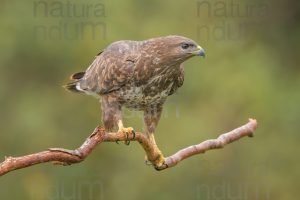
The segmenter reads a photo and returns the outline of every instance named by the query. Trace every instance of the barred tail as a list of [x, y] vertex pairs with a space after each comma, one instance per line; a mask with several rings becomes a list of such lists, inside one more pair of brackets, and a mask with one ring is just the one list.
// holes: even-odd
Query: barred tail
[[69, 91], [74, 92], [82, 92], [84, 91], [80, 90], [80, 88], [79, 84], [82, 77], [84, 76], [85, 72], [79, 72], [77, 73], [76, 73], [72, 75], [71, 74], [70, 80], [74, 80], [72, 82], [68, 83], [65, 85], [63, 85], [64, 88]]

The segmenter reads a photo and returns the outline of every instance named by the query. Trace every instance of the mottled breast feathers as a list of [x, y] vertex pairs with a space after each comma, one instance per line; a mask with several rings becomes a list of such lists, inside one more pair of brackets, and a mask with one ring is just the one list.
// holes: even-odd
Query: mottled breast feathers
[[179, 72], [176, 77], [174, 81], [174, 83], [170, 91], [169, 95], [171, 95], [175, 92], [176, 92], [178, 88], [182, 86], [184, 82], [184, 69], [183, 64], [180, 64]]

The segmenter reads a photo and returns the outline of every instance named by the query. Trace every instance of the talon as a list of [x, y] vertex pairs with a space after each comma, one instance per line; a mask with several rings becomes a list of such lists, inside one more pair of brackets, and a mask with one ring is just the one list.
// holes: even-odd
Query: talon
[[[135, 138], [135, 130], [134, 132], [133, 128], [129, 127], [127, 128], [120, 128], [118, 132], [123, 132], [126, 136], [125, 140], [124, 141], [125, 145], [129, 145], [130, 144], [130, 140]], [[132, 133], [132, 137], [131, 135]]]
[[129, 145], [130, 143], [129, 136], [128, 132], [125, 132], [126, 136], [126, 140], [124, 141], [125, 145]]
[[160, 156], [158, 160], [154, 161], [154, 166], [155, 170], [159, 171], [164, 169], [167, 168], [169, 167], [167, 166], [169, 165], [165, 164], [165, 160], [164, 157]]
[[118, 139], [114, 142], [117, 142], [115, 143], [119, 145], [119, 140]]
[[169, 165], [165, 164], [165, 159], [163, 155], [160, 151], [155, 152], [157, 153], [156, 157], [152, 158], [154, 159], [150, 161], [147, 157], [146, 155], [145, 159], [145, 163], [148, 164], [150, 162], [153, 167], [154, 165], [155, 170], [159, 171], [165, 169], [169, 167], [167, 166]]
[[160, 171], [164, 169], [168, 168], [168, 165], [164, 163], [162, 165], [158, 166], [154, 166], [155, 170]]

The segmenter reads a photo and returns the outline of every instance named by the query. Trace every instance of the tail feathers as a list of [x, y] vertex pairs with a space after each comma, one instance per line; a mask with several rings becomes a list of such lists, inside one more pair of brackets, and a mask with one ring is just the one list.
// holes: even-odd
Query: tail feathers
[[80, 90], [80, 88], [78, 84], [79, 83], [81, 78], [84, 76], [85, 72], [79, 72], [77, 73], [76, 73], [70, 76], [70, 80], [73, 80], [73, 82], [68, 83], [65, 85], [62, 86], [67, 90], [72, 92], [76, 92], [79, 93], [84, 91]]
[[64, 88], [69, 91], [74, 92], [78, 92], [79, 93], [83, 91], [79, 90], [77, 85], [78, 81], [73, 81], [75, 82], [71, 82], [65, 85], [63, 85], [63, 89]]
[[70, 80], [78, 80], [82, 78], [85, 74], [85, 72], [80, 72], [73, 74], [70, 76]]

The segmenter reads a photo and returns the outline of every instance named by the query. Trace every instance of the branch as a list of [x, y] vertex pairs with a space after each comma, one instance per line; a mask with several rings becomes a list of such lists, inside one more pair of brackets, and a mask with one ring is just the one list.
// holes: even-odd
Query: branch
[[[88, 156], [97, 145], [103, 142], [111, 142], [124, 141], [128, 139], [131, 141], [138, 141], [146, 151], [147, 155], [151, 155], [153, 147], [151, 143], [143, 133], [139, 132], [135, 133], [135, 138], [126, 138], [126, 135], [121, 132], [113, 133], [107, 133], [103, 128], [97, 127], [93, 132], [80, 147], [74, 150], [70, 150], [59, 148], [50, 148], [49, 150], [36, 153], [19, 157], [5, 157], [5, 160], [0, 165], [0, 176], [12, 171], [38, 164], [43, 163], [51, 162], [55, 164], [65, 165], [69, 165], [81, 162]], [[161, 170], [175, 166], [177, 164], [181, 161], [196, 154], [204, 153], [209, 150], [218, 149], [222, 148], [226, 145], [239, 139], [246, 136], [252, 137], [254, 132], [257, 127], [257, 123], [255, 119], [249, 119], [248, 123], [227, 133], [222, 134], [216, 139], [207, 140], [199, 144], [190, 146], [181, 150], [170, 156], [165, 158], [165, 165], [157, 170]]]

